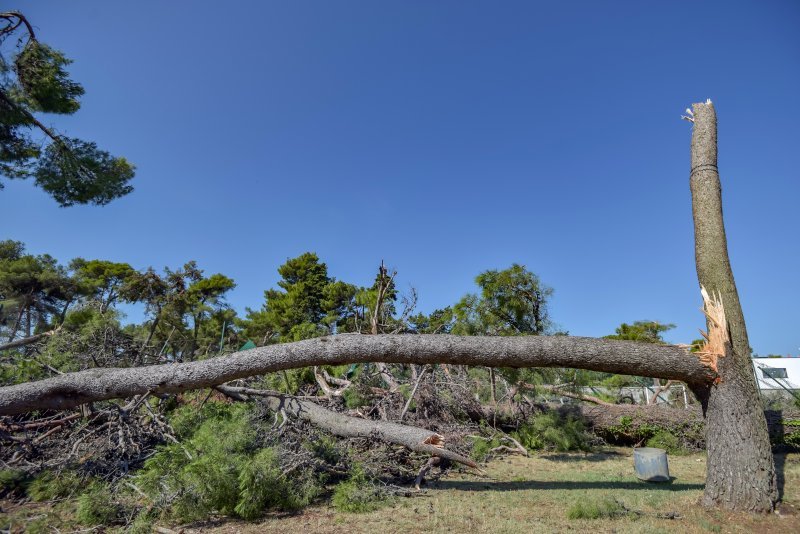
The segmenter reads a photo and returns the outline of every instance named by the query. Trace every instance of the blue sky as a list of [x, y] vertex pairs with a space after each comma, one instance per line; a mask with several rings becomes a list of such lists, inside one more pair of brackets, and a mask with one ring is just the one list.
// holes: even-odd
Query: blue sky
[[205, 271], [229, 274], [239, 284], [228, 300], [238, 309], [261, 306], [263, 290], [276, 285], [278, 264], [305, 251], [317, 251], [337, 279], [368, 284], [381, 259], [397, 269], [400, 288], [417, 287], [422, 312], [449, 305], [474, 288], [474, 277], [483, 270], [523, 263], [556, 290], [550, 307], [555, 322], [574, 335], [601, 336], [623, 323], [646, 318], [679, 325], [666, 338], [688, 343], [704, 325], [694, 265], [688, 173], [690, 124], [679, 119], [688, 104], [712, 97], [719, 115], [720, 162], [730, 254], [754, 349], [759, 353], [800, 353], [800, 216], [800, 30], [800, 3], [795, 1], [651, 2], [304, 1], [290, 2], [5, 2], [29, 16], [42, 40], [73, 57], [72, 74], [87, 90], [80, 113], [72, 117], [46, 117], [62, 132], [92, 140], [137, 164], [134, 193], [105, 207], [62, 208], [28, 182], [10, 182], [0, 194], [1, 238], [22, 239], [33, 253], [49, 252], [64, 261], [76, 256], [129, 262], [137, 268], [176, 266], [194, 258]]

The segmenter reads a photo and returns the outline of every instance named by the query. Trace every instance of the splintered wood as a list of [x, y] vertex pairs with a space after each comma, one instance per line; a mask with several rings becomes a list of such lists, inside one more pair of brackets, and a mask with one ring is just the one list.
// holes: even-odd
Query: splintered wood
[[435, 433], [430, 436], [424, 440], [423, 444], [431, 445], [437, 448], [444, 448], [445, 440], [443, 436], [437, 433]]
[[[720, 293], [714, 296], [710, 296], [704, 287], [701, 285], [701, 293], [704, 303], [703, 312], [708, 319], [709, 333], [699, 330], [705, 341], [702, 347], [697, 353], [698, 357], [703, 364], [714, 370], [714, 372], [718, 372], [718, 359], [725, 356], [730, 342], [727, 323]], [[719, 376], [714, 382], [719, 382]]]

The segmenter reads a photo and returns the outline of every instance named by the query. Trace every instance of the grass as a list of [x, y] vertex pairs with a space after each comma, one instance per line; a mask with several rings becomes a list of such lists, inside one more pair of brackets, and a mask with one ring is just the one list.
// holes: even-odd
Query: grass
[[[544, 453], [530, 457], [510, 456], [492, 461], [486, 466], [487, 477], [465, 472], [454, 472], [431, 484], [420, 497], [396, 498], [389, 505], [373, 511], [357, 514], [336, 511], [330, 504], [313, 505], [295, 514], [273, 513], [255, 523], [238, 520], [217, 520], [180, 527], [160, 521], [155, 524], [186, 533], [205, 532], [224, 534], [238, 532], [323, 533], [346, 532], [360, 533], [457, 532], [485, 533], [550, 532], [642, 533], [675, 532], [701, 533], [718, 532], [767, 533], [800, 532], [800, 516], [788, 514], [800, 508], [800, 455], [792, 454], [776, 458], [782, 467], [784, 494], [783, 514], [764, 517], [705, 510], [696, 505], [702, 492], [705, 473], [705, 454], [670, 457], [670, 470], [675, 479], [671, 484], [650, 484], [638, 481], [633, 474], [631, 450], [619, 448], [590, 453]], [[18, 525], [27, 525], [22, 514], [41, 518], [46, 512], [34, 502], [14, 510], [0, 500], [0, 505]], [[611, 500], [615, 501], [624, 514], [583, 512], [571, 520], [568, 516], [578, 502], [587, 510], [593, 502], [602, 510], [614, 512], [614, 506], [602, 507]], [[665, 518], [671, 512], [678, 514], [678, 519]]]
[[[350, 532], [356, 533], [437, 532], [506, 533], [589, 531], [598, 533], [715, 532], [800, 532], [800, 517], [793, 515], [763, 517], [704, 510], [696, 504], [702, 492], [705, 475], [705, 454], [693, 454], [670, 458], [671, 475], [677, 478], [670, 484], [650, 484], [638, 481], [633, 474], [632, 450], [619, 448], [592, 453], [544, 453], [530, 457], [511, 456], [491, 461], [486, 469], [486, 478], [469, 472], [453, 473], [430, 485], [423, 496], [396, 499], [393, 504], [371, 512], [359, 514], [338, 512], [329, 505], [314, 505], [293, 516], [273, 515], [258, 523], [235, 521], [219, 524], [196, 525], [184, 532], [241, 533], [271, 532], [292, 533], [308, 532], [321, 533]], [[788, 455], [784, 465], [785, 510], [800, 509], [800, 455]], [[596, 518], [568, 518], [568, 513], [576, 502], [597, 504], [601, 511]], [[680, 519], [665, 518], [671, 512], [678, 514]], [[615, 505], [603, 505], [613, 501]]]
[[602, 519], [600, 518], [612, 519], [624, 516], [628, 514], [627, 510], [621, 502], [609, 496], [601, 496], [603, 497], [592, 499], [581, 499], [577, 500], [570, 505], [566, 513], [566, 517], [571, 520], [578, 519]]

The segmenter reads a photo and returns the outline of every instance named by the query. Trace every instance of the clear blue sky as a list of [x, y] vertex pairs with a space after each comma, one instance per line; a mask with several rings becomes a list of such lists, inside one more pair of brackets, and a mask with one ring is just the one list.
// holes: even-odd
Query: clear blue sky
[[704, 324], [695, 272], [688, 182], [690, 125], [679, 117], [690, 103], [712, 98], [719, 114], [720, 160], [730, 252], [754, 349], [761, 353], [800, 353], [800, 175], [800, 2], [793, 0], [698, 2], [551, 2], [375, 1], [297, 2], [5, 2], [4, 8], [22, 10], [37, 27], [40, 38], [75, 59], [71, 72], [87, 89], [82, 109], [75, 117], [46, 119], [63, 132], [90, 139], [137, 164], [134, 193], [107, 206], [62, 208], [28, 183], [11, 182], [0, 194], [2, 237], [23, 240], [32, 253], [50, 252], [64, 262], [76, 256], [129, 262], [137, 268], [177, 266], [193, 258], [209, 273], [224, 272], [239, 283], [229, 300], [238, 309], [261, 306], [263, 290], [276, 284], [278, 264], [305, 251], [316, 251], [339, 280], [369, 284], [381, 259], [399, 270], [399, 286], [418, 288], [422, 312], [451, 304], [474, 287], [473, 278], [483, 270], [523, 263], [555, 289], [551, 310], [554, 320], [574, 335], [605, 336], [622, 322], [646, 319], [677, 323], [668, 340], [689, 343]]

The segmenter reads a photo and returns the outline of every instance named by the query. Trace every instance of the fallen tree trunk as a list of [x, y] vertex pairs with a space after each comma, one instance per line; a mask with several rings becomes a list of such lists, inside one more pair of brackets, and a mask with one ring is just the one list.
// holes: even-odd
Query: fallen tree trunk
[[329, 410], [312, 402], [273, 392], [242, 387], [216, 386], [217, 390], [231, 397], [242, 399], [247, 396], [262, 396], [273, 411], [285, 413], [289, 415], [309, 422], [337, 436], [345, 438], [362, 438], [375, 439], [404, 446], [413, 451], [432, 455], [479, 469], [478, 465], [470, 459], [444, 448], [445, 440], [441, 434], [418, 427], [376, 420], [362, 419]]
[[711, 383], [717, 375], [685, 347], [648, 344], [624, 341], [564, 336], [472, 337], [445, 335], [372, 335], [345, 334], [291, 343], [267, 346], [200, 361], [129, 368], [105, 368], [69, 373], [39, 381], [0, 388], [0, 416], [48, 409], [59, 410], [108, 399], [125, 398], [145, 393], [162, 394], [216, 386], [233, 380], [280, 370], [319, 365], [376, 362], [415, 364], [443, 364], [507, 367], [568, 367], [599, 371], [679, 380], [695, 384]]

